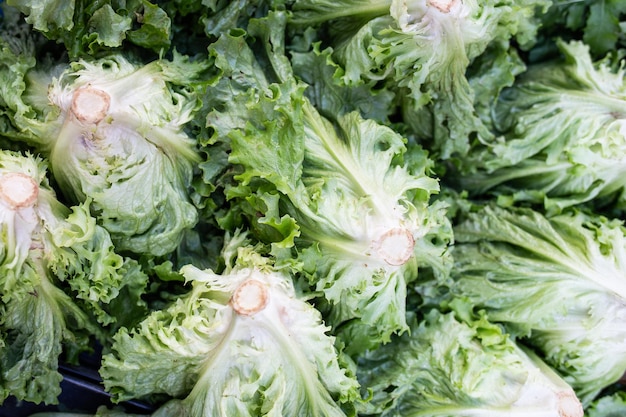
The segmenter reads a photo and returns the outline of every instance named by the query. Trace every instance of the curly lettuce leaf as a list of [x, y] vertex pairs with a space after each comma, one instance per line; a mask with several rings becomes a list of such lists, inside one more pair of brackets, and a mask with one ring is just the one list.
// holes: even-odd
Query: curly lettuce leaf
[[474, 195], [489, 193], [514, 201], [527, 201], [545, 205], [549, 212], [556, 213], [566, 207], [593, 201], [599, 205], [611, 201], [622, 207], [624, 203], [624, 174], [623, 165], [625, 144], [623, 106], [625, 95], [624, 71], [621, 67], [616, 70], [610, 59], [593, 61], [585, 44], [575, 41], [567, 43], [558, 41], [563, 59], [534, 65], [519, 77], [513, 86], [504, 90], [492, 108], [493, 124], [501, 137], [497, 140], [474, 148], [463, 161], [462, 170], [470, 174], [459, 176], [458, 185]]
[[284, 8], [285, 0], [240, 0], [236, 1], [215, 0], [204, 3], [208, 6], [207, 12], [203, 14], [201, 19], [207, 35], [219, 36], [234, 28], [247, 28], [250, 19], [262, 17], [266, 15], [269, 11]]
[[364, 389], [369, 389], [373, 394], [372, 400], [364, 405], [363, 414], [386, 416], [425, 416], [465, 417], [474, 416], [505, 417], [514, 415], [555, 417], [568, 416], [583, 416], [582, 406], [570, 386], [538, 357], [514, 343], [500, 326], [491, 323], [484, 317], [467, 322], [459, 320], [454, 314], [432, 310], [418, 321], [414, 316], [411, 322], [411, 331], [395, 338], [393, 342], [363, 355], [358, 360], [357, 376]]
[[594, 401], [586, 410], [588, 417], [621, 417], [626, 411], [626, 394], [622, 391], [617, 391], [617, 392], [603, 396]]
[[414, 131], [443, 159], [460, 156], [466, 152], [472, 139], [489, 140], [493, 136], [476, 113], [473, 105], [474, 93], [466, 77], [467, 68], [492, 42], [507, 43], [513, 38], [526, 49], [533, 44], [539, 24], [537, 17], [552, 2], [545, 0], [521, 3], [512, 1], [502, 2], [397, 0], [388, 2], [337, 2], [333, 3], [310, 1], [300, 2], [294, 8], [292, 20], [294, 26], [317, 19], [328, 24], [335, 59], [344, 69], [344, 81], [347, 85], [364, 83], [374, 88], [380, 88], [381, 84], [394, 91], [403, 102], [403, 116]]
[[553, 4], [542, 18], [541, 34], [547, 38], [560, 37], [579, 40], [588, 45], [593, 56], [598, 58], [625, 46], [626, 34], [626, 5], [618, 0], [582, 0], [573, 2], [565, 0], [553, 0]]
[[105, 355], [101, 371], [106, 389], [113, 394], [116, 401], [160, 393], [184, 399], [172, 401], [189, 415], [244, 415], [255, 416], [286, 415], [317, 415], [344, 416], [343, 403], [348, 411], [351, 403], [358, 397], [358, 383], [340, 365], [337, 352], [318, 311], [296, 294], [289, 273], [274, 268], [271, 259], [260, 255], [254, 247], [243, 246], [236, 249], [236, 263], [221, 274], [187, 265], [180, 270], [192, 287], [190, 292], [178, 299], [166, 309], [154, 313], [132, 330], [123, 329], [117, 334], [110, 354]]
[[0, 401], [13, 394], [17, 399], [38, 403], [56, 403], [60, 390], [61, 375], [58, 371], [58, 362], [62, 353], [70, 355], [90, 349], [93, 337], [105, 341], [107, 329], [118, 319], [108, 305], [131, 287], [127, 285], [131, 280], [141, 279], [142, 275], [128, 272], [124, 267], [124, 259], [113, 251], [111, 239], [89, 214], [88, 205], [77, 206], [70, 209], [57, 200], [54, 192], [48, 183], [46, 165], [41, 158], [2, 150], [0, 154], [0, 226], [2, 239], [0, 243], [0, 304], [3, 314], [0, 323], [2, 338], [0, 349]]
[[19, 12], [4, 3], [0, 3], [0, 135], [3, 139], [3, 149], [16, 149], [20, 140], [28, 144], [37, 143], [37, 137], [43, 130], [40, 123], [31, 122], [27, 129], [21, 122], [25, 120], [36, 119], [35, 113], [30, 106], [23, 101], [22, 97], [27, 87], [26, 74], [40, 62], [37, 58], [43, 48], [44, 43], [31, 29], [25, 22], [21, 22]]
[[626, 338], [621, 324], [626, 316], [626, 282], [623, 277], [626, 266], [626, 231], [620, 221], [575, 211], [547, 218], [543, 214], [529, 209], [503, 208], [493, 205], [479, 206], [454, 228], [456, 242], [453, 251], [455, 265], [452, 270], [451, 295], [467, 299], [477, 310], [484, 309], [491, 320], [505, 324], [510, 332], [526, 340], [540, 351], [543, 358], [560, 372], [586, 405], [602, 390], [620, 379], [626, 370]]
[[[199, 165], [202, 172], [202, 183], [195, 186], [202, 198], [214, 192], [219, 187], [224, 189], [225, 199], [235, 199], [233, 204], [223, 204], [217, 215], [217, 220], [221, 228], [232, 231], [243, 226], [242, 217], [249, 217], [252, 224], [246, 226], [251, 228], [264, 239], [282, 247], [289, 246], [297, 232], [297, 226], [272, 207], [276, 198], [262, 191], [254, 194], [248, 187], [240, 186], [234, 188], [232, 176], [238, 174], [239, 168], [234, 167], [230, 161], [231, 147], [231, 137], [233, 133], [248, 126], [264, 130], [269, 136], [292, 135], [300, 122], [288, 120], [284, 117], [294, 111], [291, 96], [301, 93], [302, 86], [294, 86], [293, 80], [287, 80], [281, 85], [270, 82], [277, 77], [274, 67], [265, 59], [261, 59], [263, 44], [259, 39], [266, 39], [270, 43], [269, 34], [261, 33], [263, 28], [252, 19], [249, 28], [258, 32], [257, 43], [251, 47], [252, 40], [248, 32], [237, 30], [223, 34], [209, 49], [219, 73], [214, 83], [207, 88], [202, 96], [203, 108], [194, 122], [199, 126], [201, 135], [197, 138], [208, 158]], [[296, 141], [292, 144], [285, 143], [280, 151], [283, 158], [264, 158], [268, 164], [277, 163], [272, 169], [281, 170], [281, 174], [289, 175], [290, 166], [286, 164], [284, 170], [279, 166], [283, 159], [294, 160], [288, 154], [298, 148]], [[284, 26], [284, 15], [271, 13], [267, 18], [278, 28]], [[272, 149], [259, 149], [260, 160], [271, 153]], [[275, 67], [289, 73], [290, 69], [283, 61]], [[289, 231], [288, 223], [295, 227]], [[258, 216], [259, 210], [266, 215]], [[258, 91], [265, 92], [257, 97]], [[277, 181], [281, 177], [275, 174]], [[273, 191], [270, 185], [268, 192]], [[266, 228], [265, 223], [271, 224]]]
[[158, 60], [146, 65], [133, 64], [120, 54], [98, 60], [82, 60], [74, 62], [57, 77], [44, 69], [28, 73], [28, 80], [34, 80], [22, 99], [30, 111], [21, 111], [18, 126], [31, 131], [38, 141], [37, 147], [49, 157], [51, 169], [62, 192], [73, 203], [92, 200], [92, 213], [97, 216], [99, 222], [111, 235], [118, 250], [157, 256], [169, 253], [180, 243], [183, 233], [197, 222], [197, 213], [188, 194], [194, 163], [199, 161], [194, 142], [183, 129], [198, 105], [191, 86], [207, 65], [202, 61], [192, 61], [178, 54], [171, 60]]
[[336, 19], [351, 18], [366, 20], [387, 14], [391, 5], [391, 0], [345, 0], [340, 2], [324, 0], [302, 0], [293, 2], [290, 9], [293, 13], [289, 20], [291, 25], [302, 28], [314, 27], [328, 21], [332, 21]]
[[64, 44], [70, 58], [75, 59], [79, 57], [94, 56], [113, 49], [118, 50], [124, 46], [128, 50], [128, 43], [159, 53], [169, 49], [171, 32], [171, 20], [164, 10], [157, 5], [147, 0], [132, 0], [123, 2], [109, 1], [94, 2], [81, 0], [60, 1], [56, 0], [35, 1], [31, 0], [7, 0], [7, 4], [16, 8], [23, 14], [26, 21], [36, 30], [51, 40]]
[[0, 347], [0, 404], [9, 394], [20, 400], [36, 403], [56, 404], [61, 391], [60, 385], [62, 377], [58, 370], [58, 363], [64, 349], [69, 348], [76, 351], [84, 351], [90, 348], [90, 336], [99, 332], [98, 328], [89, 318], [85, 312], [78, 308], [70, 296], [50, 282], [50, 277], [39, 277], [29, 271], [28, 275], [23, 276], [26, 282], [14, 291], [12, 298], [4, 307], [2, 325], [5, 336], [4, 345]]
[[297, 46], [292, 43], [289, 48], [294, 74], [308, 85], [305, 94], [318, 111], [325, 115], [338, 115], [358, 111], [367, 119], [372, 119], [388, 125], [396, 110], [395, 96], [393, 92], [384, 88], [374, 90], [368, 86], [360, 85], [346, 85], [343, 80], [344, 71], [342, 67], [332, 59], [333, 51], [330, 46], [322, 50], [322, 44], [309, 34], [302, 37]]

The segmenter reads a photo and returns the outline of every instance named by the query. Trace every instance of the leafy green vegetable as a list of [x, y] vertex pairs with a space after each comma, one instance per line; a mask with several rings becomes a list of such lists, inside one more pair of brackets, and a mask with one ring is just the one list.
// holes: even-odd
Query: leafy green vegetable
[[478, 416], [501, 417], [517, 415], [530, 416], [583, 416], [582, 406], [569, 385], [538, 357], [514, 343], [500, 327], [489, 322], [485, 317], [467, 322], [460, 321], [451, 313], [445, 314], [433, 309], [421, 320], [411, 319], [411, 331], [399, 337], [393, 342], [365, 355], [359, 359], [357, 376], [363, 387], [373, 391], [373, 397], [363, 412], [367, 415], [394, 416], [432, 416], [461, 417]]
[[266, 16], [269, 11], [280, 9], [286, 0], [241, 0], [237, 1], [215, 0], [207, 3], [209, 11], [203, 15], [201, 19], [207, 34], [218, 37], [232, 29], [237, 28], [247, 28], [248, 21], [252, 18], [260, 18]]
[[401, 156], [407, 151], [401, 137], [391, 130], [352, 113], [339, 117], [335, 127], [305, 103], [305, 133], [301, 188], [287, 193], [290, 214], [300, 226], [300, 235], [297, 241], [309, 280], [330, 304], [330, 322], [337, 327], [356, 319], [367, 326], [369, 345], [346, 340], [354, 352], [389, 340], [391, 334], [406, 330], [405, 315], [406, 287], [417, 278], [419, 268], [432, 269], [437, 275], [445, 276], [450, 265], [445, 250], [452, 237], [445, 215], [445, 205], [430, 204], [430, 196], [438, 191], [437, 181], [429, 175], [430, 161], [418, 148], [411, 149], [413, 165], [403, 161]]
[[592, 201], [598, 204], [615, 199], [617, 208], [624, 205], [624, 172], [622, 167], [625, 146], [624, 121], [625, 85], [623, 68], [615, 70], [610, 59], [593, 62], [586, 45], [577, 41], [568, 43], [558, 42], [564, 59], [534, 65], [521, 75], [512, 87], [504, 89], [493, 109], [493, 124], [501, 134], [499, 139], [483, 146], [478, 146], [464, 158], [462, 171], [472, 174], [459, 176], [459, 186], [476, 195], [490, 192], [517, 201], [528, 201], [545, 205], [550, 212], [557, 212], [565, 207]]
[[[18, 114], [18, 120], [22, 114], [30, 112], [28, 108], [21, 100], [12, 100], [13, 95], [21, 95], [27, 87], [23, 76], [37, 64], [36, 56], [40, 53], [39, 49], [42, 47], [41, 40], [26, 23], [20, 20], [21, 16], [16, 9], [7, 7], [4, 3], [0, 3], [0, 11], [2, 11], [0, 23], [0, 112], [1, 128], [0, 135], [5, 139], [13, 140], [17, 139], [28, 140], [32, 138], [32, 133], [22, 130], [17, 126], [15, 114]], [[5, 145], [2, 149], [14, 149]]]
[[82, 0], [61, 1], [57, 0], [7, 0], [7, 4], [14, 7], [24, 14], [27, 22], [31, 24], [33, 28], [52, 40], [63, 43], [71, 58], [91, 56], [110, 51], [110, 48], [121, 48], [126, 40], [136, 45], [158, 53], [167, 50], [170, 44], [171, 24], [169, 17], [160, 7], [147, 0], [137, 0], [121, 1], [111, 0], [94, 2]]
[[553, 36], [559, 36], [584, 41], [589, 47], [594, 57], [600, 57], [625, 45], [626, 4], [618, 0], [581, 0], [577, 1], [559, 0], [554, 0], [553, 4], [542, 18], [542, 31], [546, 37]]
[[[383, 124], [391, 124], [390, 120], [395, 109], [395, 96], [391, 90], [385, 89], [374, 90], [366, 85], [346, 85], [342, 80], [344, 73], [343, 68], [332, 59], [332, 48], [320, 49], [322, 44], [309, 36], [303, 36], [300, 41], [292, 41], [289, 48], [294, 74], [310, 86], [305, 90], [305, 95], [322, 115], [332, 117], [358, 111], [364, 118], [374, 120]], [[309, 49], [312, 43], [314, 48]]]
[[343, 77], [345, 84], [363, 83], [378, 87], [381, 82], [404, 98], [403, 109], [405, 119], [424, 140], [432, 141], [431, 149], [443, 159], [466, 153], [472, 136], [483, 140], [491, 139], [491, 134], [473, 110], [473, 92], [465, 74], [470, 64], [493, 42], [508, 43], [512, 37], [527, 48], [532, 43], [539, 23], [535, 18], [536, 10], [548, 8], [550, 1], [504, 2], [496, 1], [482, 2], [470, 1], [382, 0], [374, 2], [352, 1], [330, 2], [310, 0], [295, 2], [293, 9], [292, 27], [306, 27], [312, 24], [328, 23], [329, 43], [334, 50], [333, 57], [345, 70]]
[[[82, 202], [88, 198], [93, 200], [92, 210], [101, 224], [110, 232], [118, 250], [158, 256], [172, 252], [181, 241], [183, 232], [197, 223], [197, 213], [188, 196], [194, 163], [199, 161], [194, 142], [183, 129], [197, 107], [191, 84], [206, 67], [207, 63], [176, 55], [172, 61], [158, 60], [145, 65], [134, 64], [122, 55], [113, 55], [99, 60], [83, 60], [72, 62], [69, 67], [53, 72], [46, 68], [31, 70], [14, 80], [20, 88], [3, 92], [3, 98], [12, 112], [13, 124], [23, 132], [30, 132], [26, 139], [49, 157], [51, 170], [64, 195], [73, 202]], [[13, 78], [16, 74], [11, 66], [6, 72]]]
[[453, 252], [455, 263], [452, 273], [451, 295], [465, 299], [477, 310], [486, 310], [490, 320], [505, 324], [511, 333], [526, 339], [541, 352], [542, 357], [559, 371], [576, 391], [585, 405], [603, 389], [620, 379], [626, 370], [626, 340], [622, 323], [626, 314], [626, 281], [623, 274], [626, 269], [626, 232], [621, 221], [575, 211], [548, 218], [538, 212], [527, 209], [502, 208], [490, 204], [476, 207], [454, 229], [456, 242]]
[[[430, 204], [430, 197], [438, 191], [438, 181], [430, 175], [431, 163], [423, 149], [415, 147], [408, 150], [404, 138], [389, 128], [352, 112], [329, 118], [323, 117], [303, 94], [304, 85], [295, 80], [284, 54], [284, 34], [278, 31], [285, 16], [275, 12], [264, 21], [252, 19], [248, 28], [251, 37], [269, 39], [261, 53], [246, 44], [244, 36], [225, 36], [218, 42], [222, 50], [237, 51], [236, 60], [217, 64], [223, 69], [230, 64], [244, 64], [229, 69], [228, 73], [238, 74], [242, 67], [249, 70], [248, 78], [252, 84], [241, 84], [241, 77], [235, 77], [230, 91], [235, 91], [230, 119], [222, 117], [217, 129], [230, 122], [224, 138], [230, 146], [229, 162], [238, 168], [225, 188], [225, 194], [232, 208], [222, 216], [221, 226], [230, 229], [243, 226], [243, 217], [258, 239], [273, 246], [274, 254], [284, 250], [283, 256], [294, 257], [304, 263], [303, 278], [319, 299], [327, 320], [336, 329], [343, 325], [360, 327], [358, 341], [346, 340], [352, 353], [388, 341], [391, 334], [405, 330], [405, 298], [407, 284], [416, 279], [418, 268], [433, 269], [438, 275], [445, 275], [451, 263], [445, 254], [452, 235], [443, 204]], [[257, 82], [251, 73], [266, 75]]]
[[155, 408], [152, 416], [487, 416], [582, 416], [582, 404], [589, 413], [620, 413], [619, 379], [626, 368], [624, 345], [624, 191], [623, 170], [624, 10], [623, 1], [478, 0], [98, 0], [0, 0], [0, 400], [53, 403], [59, 400], [59, 363], [78, 363], [77, 354], [94, 348], [104, 388], [116, 404], [80, 410], [86, 415], [124, 416], [126, 400], [145, 401]]
[[0, 226], [2, 238], [0, 244], [0, 336], [0, 401], [9, 395], [32, 402], [55, 403], [60, 392], [61, 375], [57, 370], [59, 357], [63, 348], [76, 353], [90, 348], [89, 338], [95, 336], [105, 341], [105, 326], [115, 321], [115, 311], [106, 306], [120, 295], [126, 280], [135, 282], [142, 277], [126, 273], [125, 260], [113, 251], [113, 245], [108, 234], [89, 214], [88, 203], [70, 209], [58, 201], [46, 177], [46, 165], [40, 158], [4, 151], [0, 155]]
[[158, 393], [184, 398], [164, 407], [180, 407], [179, 415], [314, 415], [337, 416], [345, 415], [341, 403], [349, 408], [358, 395], [358, 383], [338, 361], [338, 354], [317, 310], [297, 295], [288, 272], [260, 253], [257, 248], [248, 245], [244, 235], [236, 235], [225, 247], [226, 270], [221, 274], [187, 265], [181, 272], [192, 286], [191, 291], [164, 310], [155, 312], [133, 330], [122, 330], [116, 335], [111, 354], [105, 355], [101, 371], [105, 385], [118, 401]]
[[623, 391], [619, 391], [612, 394], [604, 396], [593, 402], [587, 411], [587, 417], [618, 417], [623, 416], [626, 411], [626, 395]]

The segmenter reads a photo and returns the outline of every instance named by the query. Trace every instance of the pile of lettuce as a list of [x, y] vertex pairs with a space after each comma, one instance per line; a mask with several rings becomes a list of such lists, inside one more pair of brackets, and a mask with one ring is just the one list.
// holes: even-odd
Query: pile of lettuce
[[98, 1], [0, 0], [0, 402], [58, 405], [65, 364], [85, 366], [85, 357], [96, 358], [101, 389], [112, 401], [78, 413], [101, 416], [127, 416], [126, 401], [139, 401], [156, 416], [486, 416], [598, 417], [626, 414], [623, 385], [626, 370], [626, 33], [626, 9], [619, 1], [499, 0], [386, 0]]

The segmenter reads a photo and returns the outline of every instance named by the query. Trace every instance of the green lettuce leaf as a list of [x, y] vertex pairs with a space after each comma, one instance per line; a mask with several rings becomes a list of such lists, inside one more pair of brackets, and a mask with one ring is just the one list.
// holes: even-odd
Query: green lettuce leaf
[[602, 390], [620, 379], [626, 370], [626, 336], [621, 323], [626, 315], [626, 281], [623, 276], [626, 265], [626, 230], [621, 222], [596, 215], [574, 211], [547, 218], [542, 214], [531, 209], [503, 208], [491, 204], [484, 206], [476, 206], [454, 230], [456, 240], [453, 252], [455, 263], [450, 290], [453, 297], [465, 298], [477, 310], [486, 310], [491, 321], [503, 323], [511, 333], [525, 339], [538, 349], [544, 359], [558, 370], [576, 391], [586, 405]]
[[30, 0], [7, 0], [7, 4], [14, 7], [24, 14], [26, 22], [49, 39], [62, 43], [72, 59], [105, 53], [113, 49], [118, 50], [125, 46], [128, 51], [126, 41], [137, 46], [159, 53], [170, 49], [171, 21], [167, 14], [158, 6], [147, 0], [132, 0], [121, 2], [111, 0], [95, 2], [80, 0], [61, 1], [57, 0], [34, 1]]
[[241, 236], [236, 236], [225, 248], [227, 268], [221, 275], [189, 265], [180, 270], [192, 287], [189, 293], [181, 297], [166, 309], [154, 313], [132, 330], [123, 329], [117, 334], [110, 354], [105, 355], [101, 371], [106, 389], [113, 394], [117, 401], [160, 393], [185, 399], [175, 401], [185, 415], [232, 416], [315, 415], [344, 416], [358, 396], [358, 384], [348, 370], [341, 367], [336, 350], [318, 311], [297, 295], [288, 272], [274, 266], [271, 259], [262, 255], [256, 248], [246, 245]]
[[124, 258], [114, 252], [110, 237], [89, 214], [88, 204], [69, 208], [60, 203], [48, 182], [46, 166], [41, 158], [4, 151], [0, 155], [0, 224], [2, 239], [0, 243], [0, 305], [3, 313], [0, 322], [2, 341], [0, 345], [0, 403], [10, 394], [21, 400], [35, 402], [56, 403], [60, 390], [61, 374], [57, 371], [59, 358], [63, 352], [69, 355], [90, 349], [93, 336], [104, 343], [108, 326], [116, 321], [116, 314], [107, 306], [123, 292], [127, 282], [141, 280], [144, 275], [128, 272], [124, 267]]
[[587, 417], [621, 417], [626, 411], [626, 394], [622, 391], [617, 391], [617, 392], [604, 396], [594, 401], [587, 409]]
[[625, 31], [626, 15], [626, 4], [618, 0], [582, 0], [573, 2], [565, 0], [553, 0], [553, 4], [542, 18], [541, 34], [546, 38], [562, 37], [568, 39], [574, 39], [582, 41], [588, 45], [594, 58], [598, 58], [625, 46], [626, 35]]
[[499, 139], [487, 144], [476, 146], [463, 161], [461, 170], [469, 175], [459, 175], [458, 185], [474, 195], [486, 193], [496, 194], [513, 201], [528, 201], [544, 205], [552, 214], [566, 207], [593, 201], [598, 205], [609, 203], [624, 206], [624, 173], [621, 162], [624, 158], [624, 138], [623, 105], [625, 97], [624, 69], [616, 69], [609, 58], [594, 62], [585, 43], [558, 41], [563, 59], [534, 65], [519, 77], [513, 86], [502, 91], [498, 100], [492, 107], [493, 125], [499, 133]]
[[364, 389], [369, 389], [373, 394], [372, 400], [364, 405], [363, 415], [398, 416], [415, 416], [468, 417], [473, 416], [506, 417], [515, 415], [555, 417], [570, 416], [583, 416], [582, 406], [570, 386], [538, 357], [512, 341], [500, 326], [491, 323], [484, 317], [467, 322], [457, 319], [452, 312], [445, 314], [432, 309], [424, 318], [411, 320], [411, 331], [395, 338], [393, 342], [363, 355], [358, 361], [357, 376]]
[[38, 68], [22, 75], [24, 79], [16, 82], [29, 88], [5, 92], [17, 128], [28, 133], [32, 145], [49, 157], [51, 170], [63, 194], [75, 204], [91, 199], [92, 212], [111, 235], [118, 250], [157, 256], [168, 254], [180, 243], [183, 233], [195, 224], [198, 216], [189, 196], [194, 163], [200, 160], [193, 140], [183, 128], [199, 105], [191, 87], [206, 68], [207, 63], [177, 55], [171, 60], [159, 60], [143, 65], [133, 63], [120, 54], [97, 60], [80, 60], [55, 71], [45, 68]]
[[[29, 142], [35, 142], [35, 136], [30, 129], [24, 129], [18, 124], [23, 117], [34, 118], [34, 111], [20, 99], [26, 88], [25, 74], [37, 65], [36, 56], [40, 53], [45, 43], [35, 34], [25, 22], [21, 22], [19, 12], [15, 9], [8, 6], [4, 3], [0, 3], [1, 18], [0, 23], [0, 135], [4, 140], [3, 145], [8, 141], [23, 140]], [[16, 145], [12, 143], [3, 146], [3, 149], [15, 149]]]
[[375, 120], [381, 123], [390, 124], [390, 120], [396, 110], [395, 96], [393, 92], [383, 88], [376, 90], [364, 85], [346, 85], [343, 80], [344, 71], [342, 67], [333, 60], [333, 50], [329, 47], [322, 50], [322, 43], [309, 36], [304, 35], [297, 46], [292, 43], [289, 50], [294, 73], [298, 77], [308, 85], [305, 94], [310, 101], [321, 114], [333, 116], [344, 114], [354, 111], [359, 111], [364, 118]]
[[284, 7], [285, 0], [239, 0], [235, 1], [217, 0], [203, 2], [208, 6], [208, 11], [204, 13], [201, 19], [207, 35], [212, 35], [218, 37], [232, 29], [239, 28], [246, 29], [250, 19], [255, 18], [263, 17], [271, 10]]

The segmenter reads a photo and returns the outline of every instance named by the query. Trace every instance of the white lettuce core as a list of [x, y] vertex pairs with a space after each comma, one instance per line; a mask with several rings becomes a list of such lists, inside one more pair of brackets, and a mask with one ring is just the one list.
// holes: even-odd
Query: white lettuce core
[[38, 196], [39, 188], [37, 183], [28, 175], [21, 173], [8, 173], [0, 177], [0, 198], [12, 208], [23, 208], [32, 206], [35, 202]]
[[74, 92], [72, 99], [71, 110], [75, 117], [80, 121], [86, 123], [96, 124], [106, 117], [109, 109], [111, 99], [107, 93], [101, 90], [89, 86], [85, 87], [81, 87]]
[[407, 262], [412, 256], [415, 244], [415, 241], [411, 233], [406, 228], [398, 227], [389, 230], [377, 239], [373, 244], [374, 250], [378, 257], [390, 265], [399, 266]]
[[[534, 372], [525, 385], [521, 389], [521, 394], [518, 398], [512, 405], [512, 409], [521, 410], [531, 407], [543, 405], [553, 411], [545, 415], [556, 415], [555, 412], [561, 417], [584, 417], [583, 406], [573, 390], [569, 386], [565, 388], [560, 387], [562, 382], [554, 379], [552, 375], [553, 371], [550, 368], [549, 373], [543, 373], [539, 368], [535, 368]], [[558, 386], [554, 386], [555, 382]]]
[[458, 0], [429, 0], [429, 4], [434, 7], [438, 9], [443, 13], [449, 13], [452, 7], [456, 4]]
[[559, 417], [582, 417], [584, 413], [582, 405], [579, 400], [574, 393], [568, 392], [558, 392], [559, 400]]
[[255, 279], [248, 279], [239, 285], [232, 295], [230, 302], [233, 309], [240, 315], [252, 315], [264, 309], [267, 304], [269, 294], [265, 284]]

